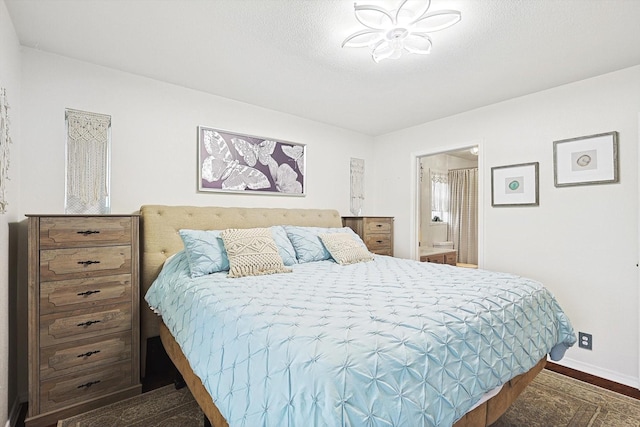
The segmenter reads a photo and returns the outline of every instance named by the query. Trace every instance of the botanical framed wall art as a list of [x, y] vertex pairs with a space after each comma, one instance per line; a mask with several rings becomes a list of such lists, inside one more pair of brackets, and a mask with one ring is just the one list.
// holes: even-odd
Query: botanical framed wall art
[[227, 192], [300, 196], [305, 196], [306, 145], [268, 138], [241, 134], [203, 126], [198, 126], [198, 191]]
[[492, 206], [539, 206], [539, 191], [538, 187], [539, 173], [539, 162], [528, 163], [496, 167], [491, 167], [492, 202]]
[[613, 183], [618, 182], [618, 133], [616, 131], [604, 133], [562, 140], [554, 141], [554, 183], [556, 187]]

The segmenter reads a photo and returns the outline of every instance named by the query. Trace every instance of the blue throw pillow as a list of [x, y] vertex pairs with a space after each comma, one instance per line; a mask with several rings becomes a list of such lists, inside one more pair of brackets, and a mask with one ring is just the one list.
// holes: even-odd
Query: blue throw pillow
[[178, 231], [184, 243], [186, 256], [189, 264], [190, 272], [190, 276], [194, 278], [217, 272], [229, 270], [229, 262], [223, 241], [220, 237], [221, 231], [215, 230], [192, 230], [184, 229]]
[[278, 252], [282, 259], [285, 266], [297, 264], [297, 258], [295, 250], [291, 242], [288, 237], [287, 233], [283, 226], [271, 226], [270, 230], [274, 240], [278, 248]]
[[336, 228], [316, 227], [290, 226], [284, 226], [284, 227], [291, 242], [295, 250], [297, 258], [299, 263], [304, 263], [331, 259], [331, 255], [322, 242], [319, 236], [320, 234], [341, 233], [348, 233], [354, 236], [354, 239], [364, 247], [366, 246], [360, 237], [349, 227]]

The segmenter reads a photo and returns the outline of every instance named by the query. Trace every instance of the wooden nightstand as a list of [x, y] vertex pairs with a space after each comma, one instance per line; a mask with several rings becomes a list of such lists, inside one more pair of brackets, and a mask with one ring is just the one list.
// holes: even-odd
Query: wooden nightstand
[[393, 234], [393, 217], [342, 217], [343, 226], [351, 227], [362, 239], [370, 251], [376, 254], [393, 256], [393, 245], [394, 241]]
[[139, 217], [130, 215], [86, 216], [62, 215], [27, 215], [29, 223], [29, 411], [26, 418], [26, 427], [48, 426], [60, 419], [89, 410], [141, 393], [139, 368], [139, 259], [138, 239]]

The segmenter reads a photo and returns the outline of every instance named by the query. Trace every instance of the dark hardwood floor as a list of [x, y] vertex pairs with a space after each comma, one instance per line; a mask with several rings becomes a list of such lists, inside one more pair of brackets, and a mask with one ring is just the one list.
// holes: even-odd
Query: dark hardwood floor
[[[142, 393], [174, 383], [178, 377], [177, 371], [164, 352], [164, 350], [159, 343], [150, 343], [148, 351], [149, 357], [147, 366], [148, 374], [142, 381]], [[576, 370], [562, 366], [552, 362], [547, 362], [546, 369], [616, 392], [636, 399], [640, 400], [640, 390]], [[16, 427], [24, 427], [24, 421], [27, 409], [27, 405], [23, 403]], [[46, 427], [56, 427], [54, 424]], [[159, 349], [156, 345], [160, 345]]]

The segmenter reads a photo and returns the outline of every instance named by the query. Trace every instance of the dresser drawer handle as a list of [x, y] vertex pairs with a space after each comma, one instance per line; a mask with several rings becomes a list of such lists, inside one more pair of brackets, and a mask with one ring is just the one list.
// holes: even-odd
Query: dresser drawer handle
[[100, 380], [95, 380], [97, 381], [91, 381], [87, 383], [80, 385], [77, 387], [78, 389], [85, 388], [89, 388], [93, 385], [100, 383]]
[[383, 243], [383, 241], [381, 240], [377, 240], [376, 243]]
[[89, 351], [85, 353], [77, 355], [77, 358], [87, 358], [93, 355], [94, 354], [100, 353], [100, 350], [97, 350], [93, 351]]
[[92, 325], [93, 324], [102, 322], [99, 320], [91, 320], [81, 323], [77, 324], [78, 327], [87, 327]]
[[97, 264], [101, 262], [99, 261], [87, 260], [89, 261], [78, 261], [77, 264], [82, 264], [80, 265], [88, 266], [92, 264]]
[[93, 234], [99, 234], [100, 232], [101, 231], [90, 230], [87, 230], [83, 231], [77, 231], [77, 234], [80, 234], [86, 236]]
[[376, 227], [380, 228], [384, 225], [381, 224], [376, 224]]
[[77, 293], [77, 296], [88, 296], [96, 293], [100, 293], [102, 291], [98, 290], [88, 290], [90, 291], [80, 292], [82, 293]]

